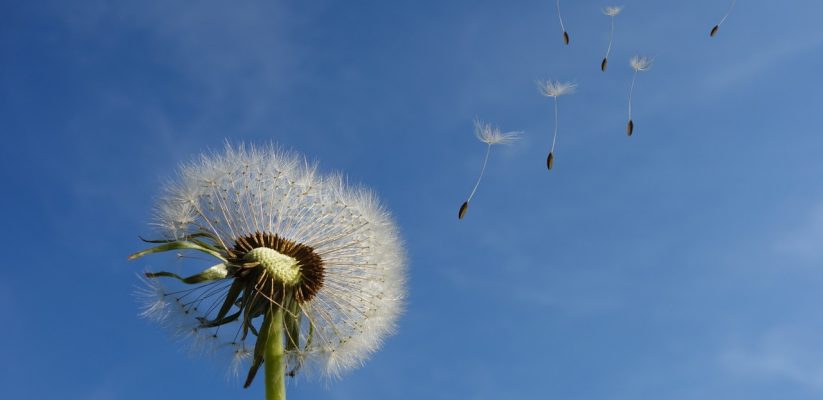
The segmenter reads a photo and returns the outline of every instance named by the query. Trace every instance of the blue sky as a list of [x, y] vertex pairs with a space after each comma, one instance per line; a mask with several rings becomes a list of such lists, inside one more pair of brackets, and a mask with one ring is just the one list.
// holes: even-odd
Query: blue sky
[[[142, 246], [136, 236], [149, 233], [152, 201], [179, 164], [228, 142], [277, 143], [317, 159], [324, 171], [339, 171], [376, 191], [400, 224], [410, 257], [409, 303], [398, 332], [368, 364], [333, 383], [300, 380], [288, 389], [289, 398], [574, 399], [815, 399], [823, 396], [823, 317], [819, 308], [823, 286], [823, 141], [819, 70], [823, 69], [822, 2], [742, 1], [714, 39], [707, 34], [726, 9], [725, 1], [627, 1], [617, 23], [608, 72], [598, 70], [607, 42], [608, 18], [600, 14], [601, 1], [563, 1], [564, 19], [572, 44], [564, 47], [552, 1], [360, 1], [136, 2], [7, 0], [0, 14], [0, 177], [4, 186], [2, 240], [10, 246], [0, 281], [0, 305], [6, 321], [0, 335], [0, 397], [90, 399], [263, 398], [262, 384], [247, 390], [224, 379], [224, 366], [207, 358], [189, 356], [163, 329], [137, 317], [136, 274], [153, 261], [126, 262], [126, 256]], [[478, 173], [485, 148], [471, 133], [475, 116], [526, 134], [518, 144], [494, 149], [487, 173], [464, 221], [455, 218]], [[560, 98], [560, 130], [554, 171], [544, 169], [552, 124], [551, 103], [535, 89], [538, 78], [574, 81], [579, 92]], [[655, 67], [639, 76], [634, 100], [635, 135], [624, 135], [631, 54], [655, 55]]]

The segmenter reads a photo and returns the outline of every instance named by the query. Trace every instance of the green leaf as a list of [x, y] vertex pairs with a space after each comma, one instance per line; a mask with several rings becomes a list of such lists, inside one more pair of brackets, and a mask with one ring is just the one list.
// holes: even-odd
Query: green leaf
[[302, 314], [299, 305], [296, 301], [290, 300], [292, 301], [287, 301], [286, 309], [284, 313], [284, 324], [286, 328], [286, 347], [287, 351], [295, 350], [299, 349], [299, 343], [300, 325]]
[[[302, 311], [296, 301], [292, 299], [286, 302], [283, 314], [283, 321], [286, 331], [285, 339], [286, 345], [285, 349], [287, 353], [297, 353], [300, 349], [300, 329], [302, 317]], [[302, 365], [300, 357], [293, 354], [295, 362], [294, 368], [287, 372], [288, 376], [292, 377], [296, 376]]]
[[[199, 232], [188, 235], [181, 239], [162, 239], [152, 240], [139, 237], [142, 241], [149, 243], [158, 243], [156, 244], [171, 243], [181, 241], [188, 241], [209, 249], [215, 251], [219, 252], [218, 243], [222, 243], [219, 238], [211, 233], [207, 232]], [[206, 238], [211, 240], [210, 244], [197, 238]]]
[[237, 300], [243, 288], [243, 284], [240, 280], [235, 279], [226, 295], [226, 299], [218, 313], [216, 318], [221, 318], [226, 315], [231, 308]]
[[243, 340], [247, 337], [250, 326], [253, 330], [250, 314], [250, 310], [252, 306], [253, 301], [251, 294], [253, 290], [250, 285], [244, 288], [243, 294], [240, 307], [243, 311], [242, 330], [241, 340]]
[[314, 324], [309, 319], [309, 331], [308, 333], [306, 342], [304, 346], [304, 350], [308, 350], [312, 343], [314, 331], [315, 329]]
[[216, 316], [213, 320], [209, 320], [203, 319], [201, 322], [202, 325], [212, 327], [221, 325], [238, 319], [242, 311], [242, 309], [236, 313], [228, 317], [225, 317], [228, 312], [236, 302], [243, 288], [243, 284], [240, 280], [235, 279], [230, 288], [221, 307]]
[[169, 277], [177, 279], [188, 284], [194, 284], [222, 279], [226, 278], [228, 275], [228, 270], [225, 264], [217, 264], [197, 274], [184, 278], [174, 273], [163, 271], [153, 273], [151, 272], [146, 273], [145, 276], [149, 278], [164, 277]]
[[241, 309], [235, 313], [228, 316], [216, 318], [212, 320], [207, 319], [202, 317], [196, 319], [201, 323], [200, 327], [207, 328], [220, 326], [234, 321], [238, 319], [242, 312]]
[[227, 263], [227, 261], [223, 254], [198, 241], [194, 241], [178, 240], [147, 249], [133, 254], [128, 257], [129, 260], [133, 260], [148, 254], [158, 253], [175, 250], [183, 250], [188, 249], [200, 251], [213, 256]]
[[205, 237], [213, 240], [215, 243], [219, 241], [216, 236], [208, 232], [197, 232], [190, 235], [186, 235], [183, 239], [156, 239], [152, 240], [150, 239], [146, 239], [141, 236], [138, 237], [143, 241], [149, 243], [169, 243], [184, 240], [196, 238]]
[[269, 330], [269, 326], [272, 322], [271, 313], [265, 313], [264, 319], [261, 326], [260, 333], [257, 338], [253, 354], [252, 366], [250, 367], [244, 387], [247, 388], [252, 382], [260, 366], [263, 362]]

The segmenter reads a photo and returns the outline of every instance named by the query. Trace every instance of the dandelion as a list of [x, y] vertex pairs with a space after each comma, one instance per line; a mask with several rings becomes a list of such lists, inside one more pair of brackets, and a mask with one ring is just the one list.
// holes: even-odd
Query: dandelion
[[[321, 376], [334, 377], [366, 360], [393, 331], [404, 299], [404, 252], [393, 221], [368, 189], [346, 187], [340, 175], [322, 176], [300, 156], [271, 147], [227, 146], [224, 154], [203, 155], [198, 161], [182, 166], [177, 179], [168, 185], [158, 204], [155, 221], [164, 238], [150, 241], [155, 247], [130, 255], [130, 259], [167, 251], [200, 252], [217, 264], [188, 277], [165, 271], [145, 273], [149, 285], [141, 292], [145, 301], [142, 315], [170, 326], [175, 332], [209, 352], [232, 349], [231, 369], [248, 368], [244, 388], [252, 383], [261, 365], [265, 364], [266, 399], [285, 399], [285, 376], [295, 376], [300, 370], [315, 371]], [[160, 284], [160, 278], [167, 278], [180, 287], [170, 291]]]
[[719, 29], [719, 28], [725, 21], [731, 13], [735, 5], [736, 1], [737, 0], [732, 0], [729, 7], [726, 12], [721, 19], [720, 22], [713, 27], [710, 32], [710, 37], [714, 37], [717, 33]]
[[609, 35], [609, 41], [606, 53], [601, 63], [601, 71], [605, 72], [608, 63], [608, 59], [612, 46], [613, 42], [614, 30], [614, 17], [618, 15], [622, 11], [623, 7], [621, 6], [607, 6], [602, 9], [602, 11], [605, 15], [610, 17], [611, 23], [611, 27]]
[[570, 39], [569, 35], [564, 26], [560, 6], [560, 0], [557, 0], [556, 5], [561, 29], [563, 33], [563, 40], [566, 45], [568, 45], [570, 41]]
[[649, 70], [654, 60], [650, 57], [633, 56], [630, 61], [630, 65], [634, 71], [630, 89], [628, 101], [629, 119], [627, 126], [627, 135], [632, 137], [634, 125], [632, 118], [632, 100], [633, 92], [638, 72]]
[[458, 215], [458, 219], [463, 219], [467, 211], [470, 202], [477, 190], [484, 174], [489, 158], [492, 145], [499, 144], [508, 144], [513, 142], [518, 139], [521, 132], [509, 132], [503, 133], [497, 128], [488, 123], [484, 123], [479, 120], [475, 120], [475, 135], [480, 141], [487, 144], [487, 149], [483, 165], [479, 176], [467, 200], [460, 207]]
[[554, 161], [554, 152], [556, 144], [556, 140], [558, 131], [558, 113], [557, 98], [562, 95], [574, 93], [576, 89], [576, 84], [570, 82], [548, 81], [539, 81], [538, 86], [541, 93], [545, 96], [553, 98], [554, 106], [554, 130], [551, 147], [547, 159], [547, 168], [551, 171]]

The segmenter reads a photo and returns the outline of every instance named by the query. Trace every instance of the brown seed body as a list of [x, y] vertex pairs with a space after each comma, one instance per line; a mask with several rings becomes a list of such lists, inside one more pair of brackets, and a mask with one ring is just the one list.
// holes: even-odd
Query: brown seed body
[[554, 160], [553, 152], [550, 152], [547, 158], [547, 166], [548, 170], [551, 170], [553, 168], [553, 164]]
[[459, 212], [458, 217], [461, 221], [463, 219], [467, 211], [469, 205], [468, 200], [461, 205]]
[[563, 39], [565, 44], [568, 45], [570, 41], [570, 39], [569, 35], [565, 30], [563, 33]]
[[716, 34], [719, 28], [719, 25], [715, 25], [710, 32], [710, 37], [714, 37]]
[[633, 132], [633, 129], [634, 125], [632, 120], [631, 119], [628, 121], [627, 128], [627, 134], [628, 136], [632, 136]]
[[607, 58], [604, 58], [601, 63], [601, 71], [605, 72], [606, 68], [607, 68], [608, 60]]

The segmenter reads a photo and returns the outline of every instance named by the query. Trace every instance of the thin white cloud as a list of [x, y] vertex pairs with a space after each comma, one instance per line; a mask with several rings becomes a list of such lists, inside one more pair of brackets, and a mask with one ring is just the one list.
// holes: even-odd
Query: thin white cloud
[[791, 257], [797, 260], [807, 262], [811, 262], [823, 260], [823, 202], [810, 211], [808, 216], [803, 223], [778, 236], [774, 243], [774, 250], [781, 255]]
[[771, 381], [801, 385], [816, 391], [823, 391], [823, 351], [816, 336], [788, 330], [774, 329], [753, 343], [745, 345], [737, 344], [721, 355], [721, 363], [728, 372], [740, 378], [747, 379], [758, 382]]
[[823, 34], [810, 34], [806, 32], [799, 33], [782, 35], [775, 40], [758, 46], [758, 51], [740, 57], [738, 62], [725, 64], [721, 67], [717, 67], [711, 74], [707, 74], [703, 84], [706, 92], [721, 92], [733, 89], [741, 85], [758, 85], [758, 81], [775, 78], [767, 74], [771, 70], [777, 68], [789, 62], [802, 54], [811, 52], [823, 46]]
[[[299, 22], [290, 12], [287, 4], [270, 1], [230, 3], [213, 0], [196, 3], [180, 1], [159, 1], [114, 3], [94, 2], [74, 4], [59, 13], [79, 45], [94, 43], [105, 58], [133, 46], [136, 54], [144, 55], [161, 70], [171, 72], [170, 77], [178, 76], [188, 91], [180, 91], [173, 94], [181, 101], [192, 101], [202, 113], [187, 120], [188, 130], [202, 134], [216, 128], [213, 120], [224, 116], [228, 109], [232, 112], [232, 130], [255, 130], [265, 125], [271, 113], [297, 83], [309, 78], [302, 71], [305, 50], [292, 38], [293, 27]], [[88, 89], [103, 97], [134, 96], [118, 85], [102, 85]], [[135, 113], [154, 113], [159, 105], [144, 102], [136, 105]], [[111, 37], [100, 36], [100, 31], [110, 31], [113, 24], [119, 27]], [[134, 43], [127, 43], [129, 32], [139, 32]], [[93, 63], [94, 51], [86, 51], [87, 56]]]

